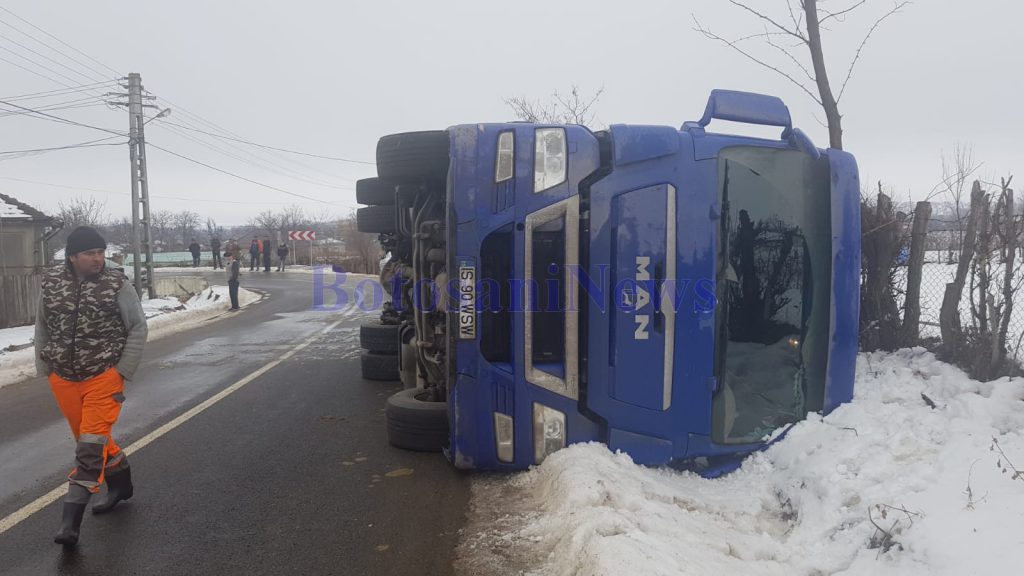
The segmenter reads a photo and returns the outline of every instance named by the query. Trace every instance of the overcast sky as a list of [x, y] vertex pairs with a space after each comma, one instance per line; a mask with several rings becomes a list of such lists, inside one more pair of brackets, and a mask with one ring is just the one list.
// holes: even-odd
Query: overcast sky
[[[543, 100], [576, 84], [587, 94], [605, 88], [596, 108], [599, 122], [679, 125], [700, 116], [712, 87], [775, 93], [787, 102], [795, 121], [820, 148], [829, 143], [820, 108], [794, 84], [693, 31], [692, 14], [720, 35], [735, 38], [765, 29], [754, 18], [722, 0], [637, 2], [571, 1], [410, 1], [340, 2], [297, 0], [134, 2], [103, 0], [4, 0], [3, 7], [122, 74], [140, 72], [147, 90], [171, 103], [171, 116], [147, 124], [147, 141], [221, 169], [322, 202], [298, 198], [251, 184], [149, 148], [149, 168], [153, 209], [192, 209], [223, 224], [242, 224], [258, 212], [296, 202], [311, 211], [346, 215], [354, 206], [354, 180], [374, 174], [373, 166], [279, 154], [190, 132], [163, 122], [210, 130], [197, 116], [250, 141], [353, 160], [373, 160], [376, 138], [389, 133], [513, 119], [502, 99], [516, 94]], [[1024, 173], [1024, 42], [1020, 41], [1024, 4], [1011, 0], [918, 0], [878, 28], [866, 46], [841, 103], [845, 148], [857, 156], [864, 182], [882, 181], [902, 198], [923, 198], [941, 178], [941, 155], [958, 143], [972, 146], [985, 178]], [[94, 195], [105, 202], [110, 216], [130, 215], [128, 147], [104, 146], [13, 158], [0, 155], [0, 190], [49, 212], [74, 195]], [[0, 56], [71, 86], [116, 78], [114, 73], [0, 10]], [[108, 133], [20, 116], [0, 117], [0, 151], [53, 147], [104, 138]], [[856, 14], [825, 33], [825, 51], [836, 91], [865, 32], [893, 1], [870, 0]], [[0, 98], [63, 87], [0, 59]], [[75, 121], [115, 130], [127, 128], [127, 113], [100, 105], [49, 112]], [[66, 102], [90, 104], [88, 91], [16, 102], [29, 107]], [[787, 61], [768, 46], [753, 43], [751, 53], [784, 67]], [[10, 28], [10, 24], [78, 59], [70, 62]], [[755, 0], [780, 19], [788, 18], [783, 0]], [[18, 46], [12, 40], [64, 64], [66, 68]], [[840, 9], [856, 2], [831, 0], [824, 5]], [[95, 190], [74, 190], [25, 181]]]

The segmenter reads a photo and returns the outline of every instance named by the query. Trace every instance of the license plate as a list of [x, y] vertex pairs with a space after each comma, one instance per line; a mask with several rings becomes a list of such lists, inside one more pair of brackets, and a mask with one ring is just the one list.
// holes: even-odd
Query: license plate
[[476, 296], [475, 292], [476, 276], [475, 266], [460, 266], [459, 271], [459, 339], [476, 339]]

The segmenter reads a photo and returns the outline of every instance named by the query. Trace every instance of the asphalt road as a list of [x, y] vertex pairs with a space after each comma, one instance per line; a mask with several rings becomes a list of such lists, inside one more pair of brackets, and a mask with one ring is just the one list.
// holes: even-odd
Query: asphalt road
[[[399, 386], [360, 379], [357, 325], [369, 316], [353, 307], [331, 312], [311, 310], [313, 281], [307, 274], [245, 273], [241, 286], [263, 290], [268, 298], [239, 312], [148, 344], [141, 369], [126, 390], [127, 400], [114, 436], [124, 448], [312, 339], [308, 346], [129, 456], [136, 487], [135, 497], [104, 517], [85, 516], [79, 547], [69, 552], [51, 541], [59, 525], [60, 501], [45, 506], [0, 536], [0, 574], [5, 576], [74, 575], [218, 575], [451, 574], [454, 551], [469, 501], [469, 478], [451, 468], [441, 455], [405, 452], [386, 445], [383, 402]], [[43, 378], [0, 389], [0, 521], [63, 484], [73, 457], [74, 442]]]

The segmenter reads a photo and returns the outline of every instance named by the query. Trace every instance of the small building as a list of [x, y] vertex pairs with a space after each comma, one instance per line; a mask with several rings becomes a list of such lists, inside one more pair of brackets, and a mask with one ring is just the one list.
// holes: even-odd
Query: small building
[[8, 195], [0, 194], [0, 275], [29, 275], [50, 264], [45, 247], [47, 238], [61, 228], [57, 220], [32, 207]]

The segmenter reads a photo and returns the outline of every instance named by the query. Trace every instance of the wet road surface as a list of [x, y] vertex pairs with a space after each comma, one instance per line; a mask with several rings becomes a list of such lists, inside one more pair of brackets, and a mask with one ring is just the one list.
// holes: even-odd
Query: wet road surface
[[[263, 290], [269, 298], [238, 313], [150, 343], [134, 381], [127, 384], [125, 406], [113, 436], [124, 448], [307, 342], [308, 346], [268, 369], [226, 397], [130, 455], [136, 496], [105, 517], [86, 515], [78, 548], [70, 552], [51, 542], [58, 525], [61, 502], [51, 503], [0, 535], [0, 575], [239, 574], [450, 574], [459, 529], [463, 526], [469, 498], [469, 478], [453, 470], [440, 455], [412, 453], [391, 448], [385, 441], [383, 402], [399, 385], [361, 380], [357, 326], [373, 316], [350, 306], [335, 312], [311, 311], [313, 280], [308, 274], [244, 274], [241, 286]], [[0, 389], [0, 521], [61, 485], [73, 456], [73, 440], [43, 378]]]

